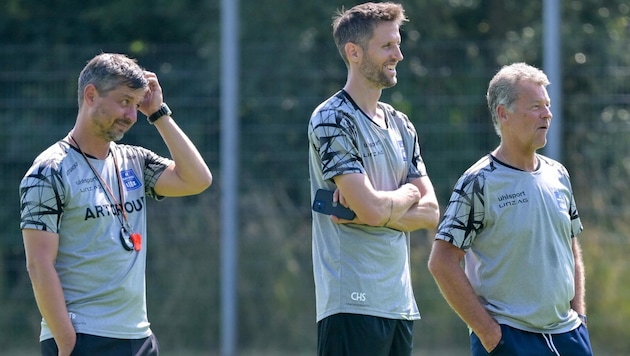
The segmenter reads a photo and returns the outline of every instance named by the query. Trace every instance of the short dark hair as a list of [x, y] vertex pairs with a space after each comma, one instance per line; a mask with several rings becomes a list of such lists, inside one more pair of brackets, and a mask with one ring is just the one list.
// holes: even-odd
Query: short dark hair
[[372, 36], [375, 27], [381, 22], [394, 21], [400, 26], [407, 19], [404, 10], [401, 4], [389, 2], [377, 3], [369, 2], [355, 6], [348, 10], [339, 9], [333, 17], [333, 36], [339, 52], [347, 66], [349, 63], [345, 53], [345, 45], [349, 42], [354, 43], [366, 49], [368, 42]]
[[126, 86], [133, 89], [137, 89], [148, 88], [148, 81], [144, 75], [144, 69], [139, 66], [136, 61], [123, 54], [107, 53], [101, 53], [90, 60], [83, 69], [80, 74], [78, 80], [78, 99], [79, 107], [82, 107], [82, 101], [83, 93], [87, 85], [93, 84], [101, 95], [106, 94], [110, 91], [121, 86]]

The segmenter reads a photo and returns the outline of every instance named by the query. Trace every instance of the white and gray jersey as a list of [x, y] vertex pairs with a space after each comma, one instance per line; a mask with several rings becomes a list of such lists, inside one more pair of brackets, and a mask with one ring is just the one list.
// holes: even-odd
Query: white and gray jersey
[[[120, 203], [117, 173], [112, 155], [116, 155], [123, 184], [124, 208], [134, 232], [142, 234], [142, 248], [139, 252], [125, 250], [120, 239], [122, 213], [90, 167], [81, 153], [63, 141], [59, 141], [38, 156], [22, 180], [20, 186], [21, 212], [21, 228], [48, 231], [59, 235], [58, 253], [55, 266], [60, 279], [70, 317], [76, 332], [112, 338], [135, 339], [151, 335], [146, 309], [145, 290], [145, 265], [147, 246], [146, 209], [146, 197], [161, 199], [152, 189], [163, 170], [173, 162], [141, 147], [111, 144], [110, 153], [105, 160], [89, 158], [93, 167], [109, 186]], [[53, 335], [43, 319], [40, 340], [50, 339]]]
[[[393, 319], [416, 319], [420, 317], [414, 296], [410, 277], [409, 234], [388, 228], [353, 224], [334, 224], [329, 217], [318, 213], [313, 213], [312, 242], [314, 276], [316, 288], [316, 321], [337, 313], [349, 313], [369, 315]], [[385, 113], [388, 129], [380, 128], [364, 114], [344, 91], [340, 91], [316, 108], [311, 117], [308, 128], [309, 148], [309, 164], [312, 201], [316, 190], [320, 188], [335, 190], [332, 178], [338, 175], [353, 173], [365, 174], [377, 191], [394, 191], [402, 185], [426, 174], [415, 130], [406, 116], [384, 103], [377, 104]]]
[[481, 159], [464, 173], [457, 182], [437, 232], [436, 239], [441, 239], [467, 251], [465, 255], [465, 272], [476, 293], [485, 307], [498, 322], [523, 330], [540, 333], [564, 333], [581, 325], [576, 313], [571, 310], [570, 303], [575, 294], [574, 281], [574, 257], [572, 251], [572, 240], [583, 230], [574, 198], [568, 172], [559, 162], [537, 154], [539, 165], [534, 172], [526, 172], [501, 163], [490, 154]]

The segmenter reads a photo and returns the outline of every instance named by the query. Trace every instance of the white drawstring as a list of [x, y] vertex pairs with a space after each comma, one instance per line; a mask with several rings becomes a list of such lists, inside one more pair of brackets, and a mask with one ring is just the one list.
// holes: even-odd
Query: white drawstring
[[553, 342], [552, 335], [550, 334], [542, 334], [542, 335], [546, 342], [549, 349], [556, 355], [560, 356], [560, 354], [556, 348]]

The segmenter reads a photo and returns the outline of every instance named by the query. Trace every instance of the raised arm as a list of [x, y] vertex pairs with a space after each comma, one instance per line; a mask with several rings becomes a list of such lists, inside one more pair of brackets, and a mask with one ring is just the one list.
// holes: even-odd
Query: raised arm
[[[156, 183], [155, 192], [164, 196], [182, 196], [198, 194], [211, 185], [212, 181], [212, 174], [196, 147], [176, 123], [170, 115], [164, 115], [153, 122], [169, 150], [174, 163], [165, 170]], [[149, 89], [139, 109], [147, 116], [157, 112], [163, 102], [162, 90], [154, 73], [144, 72], [149, 82]]]

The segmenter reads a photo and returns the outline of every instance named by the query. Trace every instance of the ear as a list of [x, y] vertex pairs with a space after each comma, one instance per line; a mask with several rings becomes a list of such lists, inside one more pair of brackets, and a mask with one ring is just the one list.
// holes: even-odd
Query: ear
[[505, 105], [498, 105], [496, 109], [497, 113], [497, 118], [498, 116], [499, 120], [503, 122], [503, 121], [507, 120], [508, 110]]
[[360, 46], [356, 44], [351, 42], [347, 42], [345, 45], [344, 49], [345, 49], [346, 56], [349, 62], [353, 63], [357, 63], [361, 58], [363, 54], [363, 50]]
[[99, 94], [96, 88], [93, 84], [88, 84], [85, 88], [83, 94], [83, 100], [85, 104], [91, 105], [95, 102], [94, 101]]

